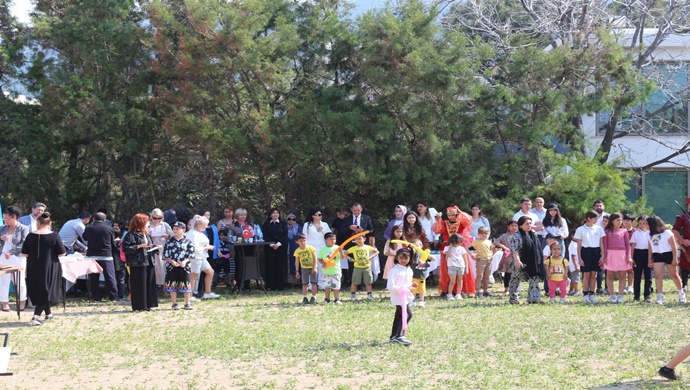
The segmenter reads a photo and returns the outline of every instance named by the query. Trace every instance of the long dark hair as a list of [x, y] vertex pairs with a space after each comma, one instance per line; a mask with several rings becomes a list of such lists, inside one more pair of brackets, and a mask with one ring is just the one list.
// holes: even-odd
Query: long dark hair
[[[421, 224], [420, 219], [416, 212], [412, 211], [408, 211], [403, 218], [403, 233], [404, 233], [410, 230], [415, 232], [417, 236], [421, 236], [424, 230]], [[415, 221], [414, 225], [409, 225], [407, 218], [410, 214], [415, 216]]]
[[317, 212], [321, 212], [322, 216], [322, 222], [323, 220], [323, 212], [322, 208], [318, 207], [311, 209], [309, 213], [306, 218], [306, 222], [311, 225], [312, 223], [313, 225], [313, 215], [317, 213]]
[[559, 209], [555, 207], [556, 213], [556, 214], [553, 219], [551, 218], [550, 211], [551, 209], [547, 210], [546, 214], [542, 222], [542, 223], [544, 227], [553, 226], [559, 227], [562, 226], [562, 216]]
[[[618, 213], [614, 213], [610, 214], [608, 222], [606, 228], [605, 226], [605, 230], [608, 230], [613, 231], [614, 228], [613, 221], [620, 218], [622, 219], [622, 215]], [[622, 224], [621, 227], [622, 229]]]
[[649, 226], [649, 232], [650, 236], [658, 234], [663, 233], [666, 229], [665, 223], [657, 216], [652, 216], [647, 218], [647, 222]]

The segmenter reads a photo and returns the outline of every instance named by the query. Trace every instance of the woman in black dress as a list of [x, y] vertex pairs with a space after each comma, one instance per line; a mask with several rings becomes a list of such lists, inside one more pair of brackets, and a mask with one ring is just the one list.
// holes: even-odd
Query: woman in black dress
[[275, 242], [266, 248], [265, 252], [266, 268], [266, 289], [282, 291], [284, 287], [286, 268], [285, 258], [287, 253], [287, 242], [288, 230], [287, 223], [281, 218], [279, 209], [274, 208], [269, 211], [268, 217], [263, 226], [264, 239], [268, 242]]
[[158, 306], [155, 273], [155, 259], [151, 250], [154, 247], [152, 239], [147, 230], [147, 225], [149, 221], [149, 215], [142, 213], [137, 213], [132, 219], [130, 224], [129, 231], [122, 241], [122, 246], [126, 259], [126, 263], [130, 268], [130, 286], [132, 311], [148, 311], [152, 308]]
[[[27, 267], [26, 272], [28, 293], [29, 297], [35, 306], [34, 315], [30, 323], [32, 325], [41, 325], [46, 321], [53, 320], [50, 304], [55, 302], [59, 302], [62, 296], [61, 283], [62, 275], [59, 257], [66, 255], [66, 250], [58, 234], [51, 230], [52, 223], [49, 212], [45, 212], [37, 218], [37, 230], [28, 234], [22, 248], [22, 255], [27, 257]], [[40, 314], [45, 313], [44, 321], [40, 319]]]

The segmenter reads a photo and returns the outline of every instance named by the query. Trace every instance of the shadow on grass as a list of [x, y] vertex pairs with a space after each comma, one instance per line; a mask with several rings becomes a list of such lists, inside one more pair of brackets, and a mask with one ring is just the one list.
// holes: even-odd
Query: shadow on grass
[[387, 340], [377, 340], [373, 341], [356, 343], [342, 343], [324, 344], [320, 344], [318, 347], [312, 348], [312, 351], [318, 352], [338, 350], [361, 350], [364, 348], [380, 348], [387, 345], [395, 346], [400, 347], [400, 344], [391, 343]]
[[616, 382], [599, 386], [589, 387], [586, 389], [593, 390], [607, 390], [630, 389], [646, 389], [669, 388], [687, 388], [687, 386], [679, 381], [673, 381], [673, 382], [663, 379], [651, 379], [653, 380], [644, 381]]

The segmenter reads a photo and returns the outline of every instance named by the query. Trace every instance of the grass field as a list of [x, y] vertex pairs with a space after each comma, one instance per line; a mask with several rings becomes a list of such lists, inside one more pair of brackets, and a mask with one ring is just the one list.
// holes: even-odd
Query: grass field
[[690, 382], [690, 367], [682, 363], [676, 371], [689, 377], [672, 384], [656, 375], [656, 370], [690, 340], [688, 306], [677, 303], [677, 293], [667, 294], [667, 306], [633, 303], [628, 295], [625, 304], [585, 304], [569, 296], [567, 305], [552, 304], [511, 306], [503, 296], [450, 302], [436, 298], [429, 299], [425, 308], [415, 307], [407, 336], [415, 343], [409, 347], [387, 343], [394, 312], [384, 291], [376, 291], [376, 302], [346, 302], [342, 305], [300, 305], [301, 295], [295, 290], [281, 294], [253, 292], [242, 296], [224, 294], [220, 299], [197, 303], [194, 311], [171, 311], [168, 298], [160, 298], [160, 307], [150, 312], [132, 313], [127, 305], [69, 302], [66, 313], [56, 309], [56, 320], [39, 327], [27, 327], [31, 314], [24, 312], [20, 323], [12, 313], [1, 313], [0, 329], [10, 332], [10, 345], [18, 355], [12, 357], [9, 369], [15, 376], [0, 377], [1, 388], [38, 389], [51, 388], [268, 389], [380, 389], [434, 388], [533, 389], [686, 388]]

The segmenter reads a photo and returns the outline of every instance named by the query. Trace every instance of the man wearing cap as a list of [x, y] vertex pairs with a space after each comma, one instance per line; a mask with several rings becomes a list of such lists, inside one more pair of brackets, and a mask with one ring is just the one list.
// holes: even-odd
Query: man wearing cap
[[448, 245], [448, 239], [453, 234], [458, 234], [465, 238], [462, 246], [466, 248], [471, 244], [469, 232], [471, 228], [472, 218], [469, 214], [462, 211], [455, 205], [447, 207], [446, 212], [448, 219], [447, 221], [442, 220], [442, 213], [438, 213], [435, 217], [436, 221], [432, 227], [433, 232], [441, 236], [442, 242], [440, 249], [441, 259], [439, 268], [439, 282], [438, 286], [441, 296], [448, 294], [458, 294], [461, 292], [466, 292], [470, 294], [475, 294], [475, 276], [470, 266], [469, 272], [463, 276], [463, 284], [462, 291], [458, 291], [456, 286], [453, 291], [447, 291], [449, 281], [447, 264], [443, 252], [444, 248]]
[[36, 222], [38, 217], [45, 212], [46, 205], [40, 202], [36, 202], [32, 205], [32, 209], [31, 213], [23, 216], [18, 219], [18, 222], [24, 225], [29, 227], [29, 232], [33, 232], [37, 229]]
[[[690, 215], [687, 211], [684, 213], [676, 216], [676, 220], [672, 229], [672, 231], [676, 239], [681, 245], [681, 249], [685, 258], [690, 262]], [[690, 207], [690, 198], [686, 198], [686, 206]]]
[[[112, 301], [118, 301], [118, 291], [115, 274], [113, 254], [115, 251], [114, 233], [112, 228], [105, 223], [107, 218], [105, 213], [99, 212], [94, 215], [92, 224], [86, 227], [83, 233], [83, 238], [87, 243], [88, 247], [86, 252], [86, 256], [91, 258], [97, 262], [102, 268], [109, 299]], [[101, 291], [99, 285], [100, 274], [90, 274], [91, 294], [93, 300], [98, 301], [102, 299]]]

